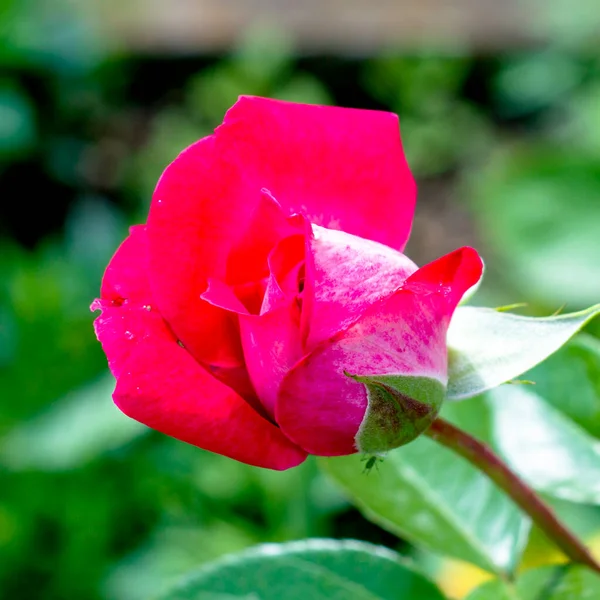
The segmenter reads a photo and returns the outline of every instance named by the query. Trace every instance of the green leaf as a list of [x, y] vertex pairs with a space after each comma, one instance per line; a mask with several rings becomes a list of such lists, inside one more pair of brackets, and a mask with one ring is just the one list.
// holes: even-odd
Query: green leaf
[[316, 539], [282, 544], [266, 544], [235, 555], [228, 556], [204, 567], [189, 576], [174, 589], [162, 596], [162, 600], [345, 600], [396, 600], [400, 598], [404, 600], [443, 600], [443, 596], [434, 584], [413, 568], [397, 554], [387, 549], [360, 542]]
[[563, 315], [540, 318], [527, 317], [478, 307], [459, 307], [453, 316], [448, 333], [449, 359], [449, 379], [447, 397], [451, 399], [462, 399], [478, 395], [518, 376], [535, 366], [560, 348], [589, 321], [600, 313], [600, 303], [586, 310]]
[[533, 488], [550, 496], [573, 502], [598, 504], [600, 499], [600, 443], [561, 412], [543, 400], [538, 393], [542, 381], [538, 380], [535, 386], [525, 385], [503, 385], [478, 397], [459, 402], [445, 403], [441, 413], [443, 417], [488, 444]]
[[588, 334], [581, 333], [548, 359], [524, 375], [525, 378], [536, 382], [535, 391], [540, 396], [595, 436], [600, 438], [600, 340]]
[[549, 566], [527, 571], [520, 576], [515, 584], [510, 584], [500, 581], [495, 581], [486, 583], [469, 594], [466, 600], [594, 600], [600, 597], [600, 576], [585, 567], [570, 565], [562, 565], [558, 566]]
[[367, 388], [368, 400], [368, 407], [356, 437], [356, 447], [363, 453], [377, 455], [411, 442], [428, 428], [437, 416], [445, 396], [445, 386], [434, 378], [407, 376], [363, 376], [353, 375], [353, 379], [364, 384]]
[[511, 572], [515, 566], [526, 541], [530, 524], [511, 501], [480, 472], [468, 462], [428, 438], [421, 437], [410, 444], [392, 452], [368, 474], [363, 474], [359, 455], [321, 460], [321, 465], [343, 488], [367, 517], [389, 531], [429, 550], [468, 561], [492, 572]]
[[563, 499], [581, 503], [600, 504], [600, 443], [585, 431], [539, 397], [534, 391], [534, 386], [510, 386], [506, 385], [488, 392], [486, 398], [492, 414], [493, 443], [507, 463], [536, 490]]

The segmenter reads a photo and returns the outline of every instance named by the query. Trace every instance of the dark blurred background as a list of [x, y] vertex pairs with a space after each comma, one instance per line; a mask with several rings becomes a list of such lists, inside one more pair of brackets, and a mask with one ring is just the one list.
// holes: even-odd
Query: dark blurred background
[[[262, 95], [297, 101], [397, 111], [407, 156], [419, 183], [419, 205], [408, 255], [421, 264], [464, 244], [474, 244], [485, 257], [488, 271], [476, 303], [490, 305], [526, 301], [529, 314], [550, 314], [563, 305], [572, 311], [600, 300], [600, 4], [595, 0], [385, 0], [366, 2], [355, 0], [134, 0], [127, 2], [112, 0], [0, 0], [0, 597], [37, 600], [139, 600], [150, 597], [179, 574], [217, 556], [257, 543], [326, 535], [370, 540], [413, 553], [412, 549], [363, 519], [311, 462], [282, 475], [241, 465], [153, 433], [122, 416], [109, 401], [113, 383], [93, 331], [89, 304], [97, 294], [104, 266], [132, 223], [143, 222], [158, 175], [183, 147], [211, 131], [240, 93]], [[453, 564], [436, 572], [447, 590], [459, 597], [479, 576]], [[440, 564], [419, 553], [424, 565]]]

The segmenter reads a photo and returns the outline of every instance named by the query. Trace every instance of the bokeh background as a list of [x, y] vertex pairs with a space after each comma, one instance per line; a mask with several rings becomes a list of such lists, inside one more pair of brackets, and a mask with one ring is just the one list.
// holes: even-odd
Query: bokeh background
[[[479, 573], [419, 552], [365, 520], [311, 462], [282, 474], [251, 468], [174, 441], [125, 419], [109, 401], [113, 383], [93, 331], [89, 303], [97, 295], [103, 268], [132, 223], [143, 222], [155, 182], [163, 169], [183, 147], [211, 131], [239, 94], [257, 94], [298, 101], [397, 111], [407, 155], [419, 183], [419, 205], [408, 254], [421, 264], [463, 244], [474, 244], [486, 259], [487, 273], [476, 303], [493, 306], [526, 301], [528, 314], [550, 314], [564, 305], [571, 311], [600, 301], [600, 4], [595, 0], [371, 0], [170, 0], [86, 0], [0, 0], [0, 597], [38, 600], [141, 600], [150, 597], [183, 572], [213, 558], [261, 542], [317, 536], [353, 537], [388, 545], [417, 558], [456, 598], [477, 581]], [[600, 435], [600, 380], [592, 384], [588, 428]], [[533, 563], [547, 550], [533, 547], [528, 554]], [[598, 336], [600, 323], [587, 329]]]

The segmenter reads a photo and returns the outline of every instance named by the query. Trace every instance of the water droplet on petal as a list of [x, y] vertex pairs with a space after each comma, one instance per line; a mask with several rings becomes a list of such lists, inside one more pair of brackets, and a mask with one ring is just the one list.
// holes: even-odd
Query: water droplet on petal
[[448, 286], [441, 283], [439, 283], [438, 288], [438, 293], [439, 293], [444, 296], [448, 296], [451, 292], [451, 288]]

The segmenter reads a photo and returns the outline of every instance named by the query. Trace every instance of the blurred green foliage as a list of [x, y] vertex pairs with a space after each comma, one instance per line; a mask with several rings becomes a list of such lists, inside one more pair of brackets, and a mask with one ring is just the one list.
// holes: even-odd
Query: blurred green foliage
[[[256, 543], [319, 536], [356, 537], [401, 548], [408, 548], [360, 516], [312, 462], [282, 474], [260, 471], [165, 438], [124, 418], [110, 402], [111, 380], [99, 345], [94, 338], [88, 306], [97, 293], [103, 269], [130, 224], [144, 219], [152, 189], [163, 168], [185, 146], [210, 131], [241, 92], [291, 100], [388, 109], [399, 113], [408, 158], [423, 187], [436, 193], [421, 196], [415, 235], [453, 244], [454, 219], [438, 222], [448, 196], [467, 209], [466, 243], [476, 244], [487, 260], [487, 275], [478, 300], [491, 305], [512, 301], [527, 301], [529, 313], [548, 314], [566, 302], [573, 311], [600, 299], [600, 60], [588, 35], [576, 36], [576, 27], [588, 32], [590, 20], [574, 19], [571, 29], [556, 25], [557, 43], [544, 49], [494, 56], [417, 52], [410, 56], [390, 52], [368, 59], [296, 56], [289, 40], [272, 31], [252, 30], [228, 56], [198, 58], [125, 55], [108, 48], [84, 13], [61, 1], [0, 0], [0, 469], [0, 598], [141, 600], [159, 591], [178, 575], [202, 562]], [[537, 372], [543, 397], [595, 436], [600, 437], [599, 324]]]

